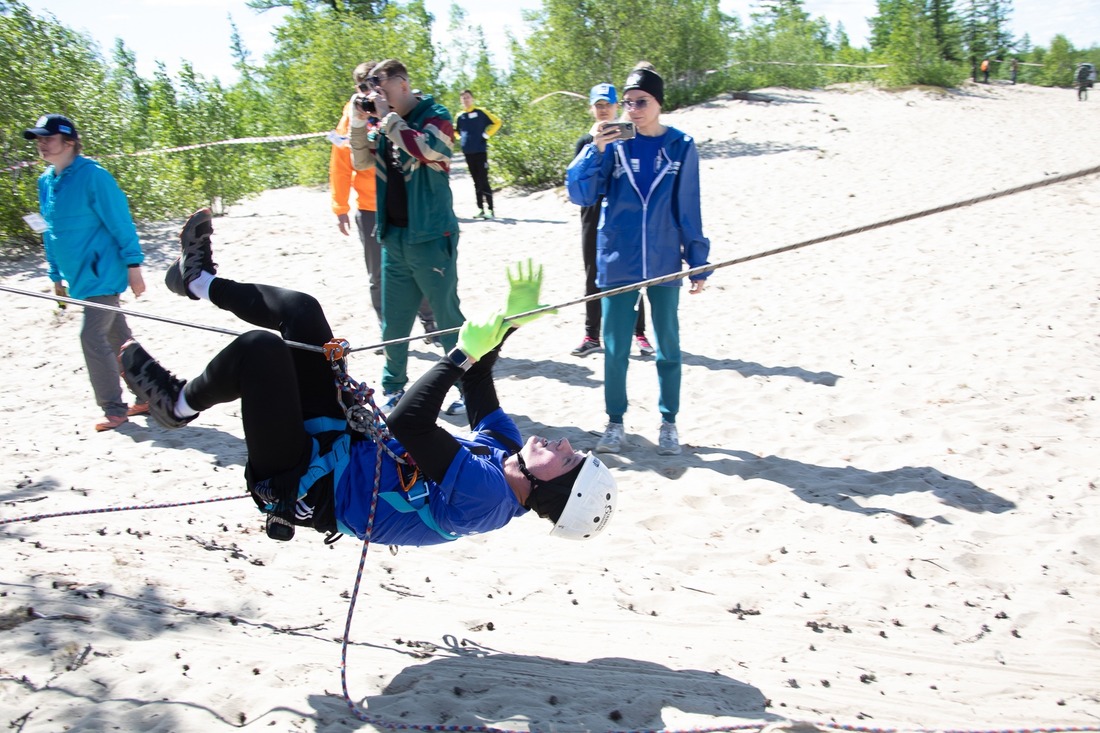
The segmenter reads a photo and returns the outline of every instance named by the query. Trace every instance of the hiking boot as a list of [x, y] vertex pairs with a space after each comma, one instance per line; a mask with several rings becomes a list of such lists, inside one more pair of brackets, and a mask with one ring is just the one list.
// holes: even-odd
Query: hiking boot
[[180, 418], [175, 413], [175, 405], [186, 382], [176, 377], [165, 369], [134, 340], [130, 340], [123, 345], [121, 352], [121, 360], [123, 367], [123, 376], [127, 384], [139, 399], [148, 404], [149, 412], [159, 424], [167, 428], [180, 428], [197, 417], [197, 413], [187, 418]]
[[129, 407], [126, 414], [129, 417], [149, 414], [149, 406], [147, 402], [137, 402]]
[[216, 265], [212, 260], [211, 236], [213, 231], [211, 210], [203, 207], [190, 216], [180, 233], [181, 256], [174, 265], [178, 272], [178, 279], [169, 272], [164, 279], [166, 284], [175, 294], [184, 295], [195, 300], [200, 299], [191, 293], [187, 286], [204, 271], [212, 275], [216, 274]]
[[655, 354], [655, 349], [644, 334], [640, 334], [636, 336], [636, 341], [639, 351], [642, 356], [651, 356]]
[[384, 403], [381, 409], [388, 414], [394, 409], [405, 393], [405, 389], [401, 389], [394, 392], [383, 392]]
[[176, 260], [170, 265], [165, 274], [164, 281], [166, 287], [175, 294], [193, 299], [199, 299], [190, 292], [183, 281], [180, 269], [180, 258], [176, 258]]
[[624, 427], [623, 423], [609, 422], [595, 449], [599, 453], [617, 453], [621, 452], [624, 435]]
[[663, 420], [660, 427], [657, 453], [664, 456], [679, 455], [682, 451], [678, 437], [678, 431], [676, 425]]
[[94, 425], [96, 432], [103, 432], [115, 429], [129, 420], [126, 415], [105, 415], [103, 420]]
[[590, 337], [585, 337], [579, 346], [571, 351], [571, 355], [580, 357], [584, 357], [592, 353], [598, 352], [603, 350], [599, 341]]

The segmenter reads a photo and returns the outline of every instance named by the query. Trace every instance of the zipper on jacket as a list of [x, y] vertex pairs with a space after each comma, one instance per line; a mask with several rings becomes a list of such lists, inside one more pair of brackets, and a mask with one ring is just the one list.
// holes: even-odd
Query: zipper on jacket
[[643, 280], [649, 279], [648, 268], [648, 206], [649, 198], [671, 166], [671, 158], [667, 155], [663, 146], [660, 148], [659, 155], [665, 157], [666, 163], [654, 179], [649, 190], [645, 196], [642, 195], [635, 181], [625, 153], [625, 145], [621, 143], [618, 147], [619, 159], [630, 182], [631, 186], [638, 195], [643, 207], [642, 246], [643, 272], [642, 276]]

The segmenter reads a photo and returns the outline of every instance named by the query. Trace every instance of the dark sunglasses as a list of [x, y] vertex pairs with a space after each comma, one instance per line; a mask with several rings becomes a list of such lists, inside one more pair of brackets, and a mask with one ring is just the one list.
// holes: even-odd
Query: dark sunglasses
[[366, 81], [373, 87], [377, 87], [392, 78], [405, 78], [400, 76], [394, 77], [387, 77], [383, 78], [378, 75], [373, 75], [368, 77]]
[[644, 109], [648, 106], [649, 100], [644, 98], [633, 100], [624, 100], [623, 103], [624, 107], [628, 109]]
[[365, 94], [371, 91], [372, 87], [368, 80], [357, 84], [357, 87], [360, 92]]

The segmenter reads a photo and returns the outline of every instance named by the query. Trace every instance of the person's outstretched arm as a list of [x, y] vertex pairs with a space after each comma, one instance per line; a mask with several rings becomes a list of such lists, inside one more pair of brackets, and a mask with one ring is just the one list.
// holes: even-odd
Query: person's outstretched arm
[[508, 324], [505, 319], [545, 307], [538, 303], [542, 280], [542, 267], [536, 272], [529, 260], [526, 274], [521, 263], [515, 276], [508, 272], [510, 289], [506, 308], [484, 319], [467, 319], [460, 331], [456, 351], [460, 362], [463, 356], [470, 358], [464, 369], [449, 355], [444, 357], [410, 388], [387, 419], [390, 430], [428, 477], [437, 482], [442, 481], [462, 446], [437, 421], [447, 391], [462, 377], [467, 396], [467, 407], [471, 426], [477, 425], [487, 415], [500, 407], [492, 380], [492, 369], [503, 341], [515, 328], [544, 314], [514, 319]]
[[442, 481], [448, 469], [461, 447], [457, 440], [437, 422], [447, 392], [463, 374], [463, 370], [451, 362], [448, 357], [444, 357], [414, 383], [387, 418], [388, 425], [394, 436], [409, 453], [427, 477], [437, 482]]

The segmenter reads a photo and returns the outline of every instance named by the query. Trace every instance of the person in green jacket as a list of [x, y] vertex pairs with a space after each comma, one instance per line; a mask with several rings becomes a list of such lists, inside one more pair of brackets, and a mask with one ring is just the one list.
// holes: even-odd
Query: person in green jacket
[[[24, 138], [36, 143], [39, 156], [50, 165], [38, 180], [40, 213], [48, 228], [42, 233], [49, 274], [56, 294], [118, 308], [121, 294], [128, 286], [138, 298], [145, 290], [141, 267], [144, 257], [126, 197], [108, 171], [94, 161], [81, 155], [82, 141], [73, 121], [59, 114], [50, 114], [40, 117], [34, 127], [24, 130]], [[96, 401], [104, 414], [103, 420], [95, 424], [95, 431], [113, 430], [127, 421], [128, 416], [148, 413], [148, 405], [140, 402], [128, 407], [122, 396], [118, 356], [121, 346], [132, 337], [123, 314], [95, 307], [85, 309], [81, 335], [83, 353]]]
[[[381, 121], [376, 129], [368, 128], [366, 111], [354, 109], [349, 129], [354, 168], [362, 171], [374, 165], [377, 179], [377, 235], [382, 244], [382, 303], [383, 337], [385, 341], [409, 337], [421, 299], [427, 297], [440, 330], [456, 328], [464, 322], [457, 290], [458, 221], [454, 213], [449, 175], [455, 135], [449, 111], [430, 97], [413, 94], [405, 66], [396, 59], [388, 59], [375, 66], [367, 80], [374, 92], [370, 95]], [[387, 411], [393, 408], [403, 395], [407, 381], [408, 343], [385, 346], [385, 363], [381, 382]], [[439, 336], [445, 352], [456, 344], [456, 333]], [[448, 414], [465, 414], [465, 406], [461, 397], [446, 410]]]

